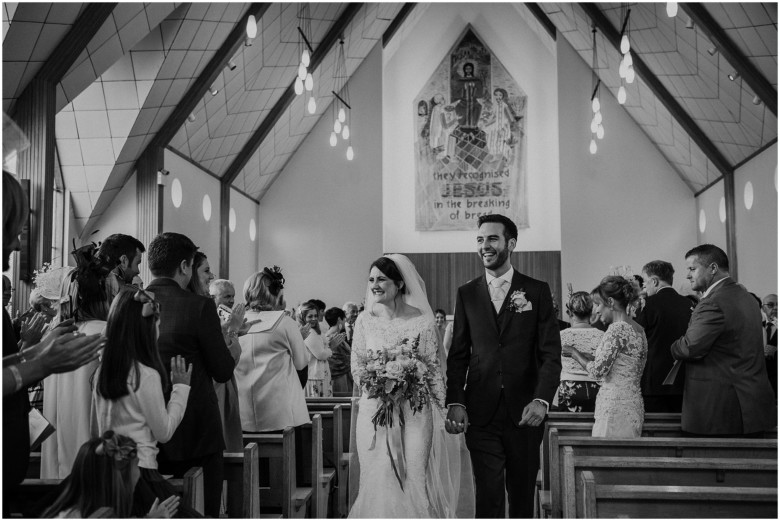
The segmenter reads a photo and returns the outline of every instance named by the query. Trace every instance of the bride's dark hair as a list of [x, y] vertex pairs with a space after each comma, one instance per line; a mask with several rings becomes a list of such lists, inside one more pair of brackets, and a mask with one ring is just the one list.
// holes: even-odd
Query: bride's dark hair
[[375, 267], [378, 269], [395, 283], [399, 288], [399, 294], [406, 294], [407, 291], [405, 282], [397, 266], [393, 260], [383, 256], [374, 261], [369, 268], [369, 274], [371, 269]]

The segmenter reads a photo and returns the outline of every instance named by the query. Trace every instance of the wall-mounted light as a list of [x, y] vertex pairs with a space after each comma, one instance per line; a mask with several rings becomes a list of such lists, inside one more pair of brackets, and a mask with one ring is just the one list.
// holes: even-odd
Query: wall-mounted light
[[689, 17], [686, 23], [686, 28], [690, 29], [694, 29], [695, 27], [695, 25], [692, 19], [690, 18]]
[[216, 96], [218, 93], [219, 91], [220, 90], [212, 85], [209, 89], [209, 93], [210, 92], [212, 96]]
[[729, 80], [734, 81], [738, 78], [739, 78], [739, 72], [738, 74], [735, 70], [734, 72], [728, 74], [727, 76]]
[[237, 65], [232, 58], [228, 63], [227, 66], [231, 71], [235, 70], [237, 66]]
[[170, 174], [170, 171], [164, 168], [163, 168], [159, 170], [158, 169], [158, 173], [162, 175], [162, 176], [166, 176]]

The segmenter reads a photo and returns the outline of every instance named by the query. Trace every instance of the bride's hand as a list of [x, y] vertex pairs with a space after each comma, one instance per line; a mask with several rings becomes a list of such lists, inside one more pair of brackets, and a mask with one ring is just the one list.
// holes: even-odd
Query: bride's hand
[[453, 434], [466, 433], [468, 426], [468, 416], [465, 407], [458, 405], [450, 405], [445, 423], [445, 429], [448, 433]]

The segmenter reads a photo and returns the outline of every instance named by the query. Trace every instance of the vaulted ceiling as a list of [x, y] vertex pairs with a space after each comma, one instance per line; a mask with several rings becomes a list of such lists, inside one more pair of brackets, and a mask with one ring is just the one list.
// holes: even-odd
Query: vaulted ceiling
[[[69, 31], [79, 31], [85, 18], [98, 19], [101, 25], [57, 85], [56, 135], [59, 166], [65, 186], [71, 191], [74, 214], [85, 231], [103, 214], [134, 171], [136, 162], [150, 145], [166, 146], [259, 202], [332, 100], [333, 74], [339, 42], [343, 39], [349, 77], [378, 42], [402, 21], [414, 4], [388, 3], [311, 3], [312, 70], [318, 107], [313, 115], [307, 113], [304, 96], [294, 96], [293, 85], [299, 60], [298, 13], [301, 3], [131, 3], [103, 4], [57, 3], [3, 3], [3, 110], [13, 115], [18, 98]], [[618, 45], [627, 9], [631, 12], [627, 26], [637, 78], [627, 89], [625, 109], [695, 194], [777, 140], [777, 4], [759, 3], [682, 4], [676, 17], [667, 17], [665, 3], [605, 4], [544, 3], [524, 5], [554, 37], [564, 37], [589, 65], [593, 65], [593, 30], [595, 26], [598, 61], [593, 68], [603, 88], [616, 95], [621, 83], [618, 68], [621, 57]], [[251, 14], [257, 16], [258, 33], [251, 45], [244, 45], [246, 18]]]

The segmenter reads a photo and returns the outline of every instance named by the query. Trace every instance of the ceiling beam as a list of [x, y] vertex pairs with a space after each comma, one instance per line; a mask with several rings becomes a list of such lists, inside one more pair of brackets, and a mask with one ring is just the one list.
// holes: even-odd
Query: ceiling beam
[[[295, 97], [293, 81], [278, 100], [234, 159], [223, 175], [222, 180], [223, 185], [229, 185], [233, 182], [274, 126], [281, 116], [289, 106]], [[316, 70], [333, 46], [337, 43], [352, 20], [363, 6], [363, 3], [348, 3], [338, 20], [336, 20], [311, 56], [309, 69], [312, 73]]]
[[57, 83], [61, 81], [67, 72], [85, 49], [88, 44], [111, 14], [117, 3], [88, 3], [65, 37], [55, 48], [37, 74], [38, 79], [50, 81]]
[[[689, 136], [700, 148], [722, 175], [732, 175], [733, 168], [720, 151], [706, 135], [646, 64], [636, 52], [632, 52], [633, 66], [637, 74], [648, 86], [654, 94], [667, 109], [680, 126], [686, 131]], [[581, 3], [579, 5], [605, 37], [619, 52], [620, 40], [620, 34], [595, 4]]]
[[526, 6], [537, 19], [540, 23], [545, 29], [554, 41], [557, 37], [557, 30], [553, 22], [549, 18], [545, 12], [538, 3], [525, 3]]
[[415, 3], [405, 3], [401, 9], [383, 34], [382, 39], [382, 46], [384, 49], [411, 12], [417, 4]]
[[774, 115], [777, 116], [777, 91], [767, 79], [739, 49], [701, 3], [680, 3], [681, 7], [693, 21], [705, 34], [721, 54]]
[[230, 60], [238, 51], [245, 41], [246, 35], [246, 27], [249, 16], [254, 15], [259, 22], [271, 3], [252, 3], [247, 10], [231, 31], [221, 46], [212, 57], [199, 76], [192, 84], [148, 146], [147, 150], [156, 147], [166, 147], [200, 102], [227, 65]]

